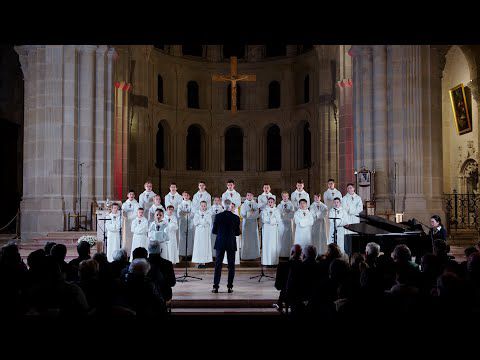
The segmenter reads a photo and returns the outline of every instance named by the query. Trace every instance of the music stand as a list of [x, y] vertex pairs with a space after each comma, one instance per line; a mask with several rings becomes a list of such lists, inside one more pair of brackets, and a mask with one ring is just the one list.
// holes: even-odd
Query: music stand
[[[269, 275], [265, 275], [264, 270], [264, 269], [261, 258], [260, 257], [261, 267], [261, 271], [260, 275], [250, 277], [250, 279], [260, 278], [258, 280], [258, 282], [261, 282], [262, 277], [271, 278], [271, 279], [275, 279], [275, 277]], [[263, 231], [260, 231], [261, 246], [261, 250], [263, 254]], [[263, 229], [263, 226], [262, 227]]]
[[106, 218], [102, 218], [104, 219], [96, 219], [104, 222], [103, 230], [104, 246], [104, 253], [107, 254], [107, 244], [106, 227], [106, 221], [110, 221], [112, 219]]
[[184, 275], [181, 276], [176, 278], [177, 281], [184, 282], [188, 281], [187, 278], [190, 278], [199, 280], [203, 280], [202, 278], [188, 275], [188, 262], [187, 257], [188, 259], [188, 251], [187, 253], [188, 246], [188, 226], [190, 209], [187, 213], [186, 222], [186, 232], [185, 251], [185, 271]]
[[[336, 218], [338, 217], [330, 218], [329, 216], [329, 219], [334, 221], [334, 225], [333, 238], [335, 244], [337, 244], [337, 231], [336, 220], [341, 220], [341, 218]], [[337, 213], [337, 210], [335, 210], [335, 213]]]

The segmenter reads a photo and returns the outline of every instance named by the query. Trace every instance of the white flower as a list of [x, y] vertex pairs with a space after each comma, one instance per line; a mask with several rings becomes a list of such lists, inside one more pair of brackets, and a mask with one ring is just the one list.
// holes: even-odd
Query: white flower
[[79, 238], [77, 242], [78, 244], [83, 241], [88, 242], [91, 247], [92, 247], [97, 243], [97, 239], [96, 236], [86, 235], [84, 235]]

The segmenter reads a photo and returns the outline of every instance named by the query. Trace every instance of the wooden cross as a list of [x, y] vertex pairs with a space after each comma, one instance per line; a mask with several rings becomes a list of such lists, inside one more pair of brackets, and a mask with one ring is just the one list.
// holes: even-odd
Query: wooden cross
[[229, 77], [221, 74], [212, 74], [212, 81], [222, 81], [231, 82], [231, 105], [232, 103], [231, 110], [234, 114], [237, 110], [237, 95], [236, 97], [237, 89], [237, 82], [242, 81], [250, 81], [248, 82], [256, 81], [256, 75], [238, 74], [237, 71], [237, 57], [230, 57], [230, 65], [231, 67]]

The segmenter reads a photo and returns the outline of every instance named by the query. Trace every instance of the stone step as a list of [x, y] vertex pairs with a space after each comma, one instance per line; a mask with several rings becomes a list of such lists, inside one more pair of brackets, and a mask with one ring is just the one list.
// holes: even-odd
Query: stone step
[[224, 315], [228, 316], [233, 315], [249, 315], [272, 316], [278, 316], [282, 315], [273, 307], [271, 308], [172, 308], [172, 316], [189, 316], [196, 315], [200, 316], [219, 315]]
[[[205, 308], [215, 308], [258, 309], [273, 309], [273, 305], [276, 301], [276, 299], [231, 299], [219, 298], [215, 299], [214, 296], [217, 294], [210, 294], [211, 296], [207, 298], [193, 299], [172, 299], [172, 309], [176, 308], [182, 309]], [[218, 294], [222, 295], [221, 293]]]

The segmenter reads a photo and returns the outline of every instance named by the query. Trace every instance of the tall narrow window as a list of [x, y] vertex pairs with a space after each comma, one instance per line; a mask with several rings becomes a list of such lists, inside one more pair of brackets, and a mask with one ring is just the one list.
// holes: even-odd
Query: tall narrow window
[[279, 108], [280, 106], [280, 83], [277, 81], [272, 81], [269, 85], [269, 95], [268, 108]]
[[282, 150], [281, 152], [282, 147], [281, 140], [280, 129], [277, 125], [273, 125], [267, 130], [266, 145], [266, 157], [267, 155], [266, 163], [266, 167], [267, 171], [281, 171], [282, 154]]
[[204, 170], [204, 158], [205, 138], [203, 129], [198, 125], [191, 125], [188, 129], [187, 134], [186, 145], [187, 149], [186, 154], [186, 166], [187, 170]]
[[197, 82], [195, 81], [189, 81], [187, 85], [187, 100], [188, 108], [194, 108], [198, 109], [199, 107], [199, 87]]
[[310, 127], [308, 122], [306, 122], [303, 127], [303, 168], [307, 168], [311, 166], [311, 136]]
[[230, 127], [225, 134], [225, 171], [243, 171], [243, 132], [241, 128], [237, 127]]
[[304, 81], [304, 103], [308, 103], [310, 100], [310, 88], [309, 79], [309, 75], [306, 75]]
[[164, 94], [163, 83], [163, 79], [161, 75], [158, 75], [157, 84], [157, 96], [158, 102], [163, 103], [164, 103]]

